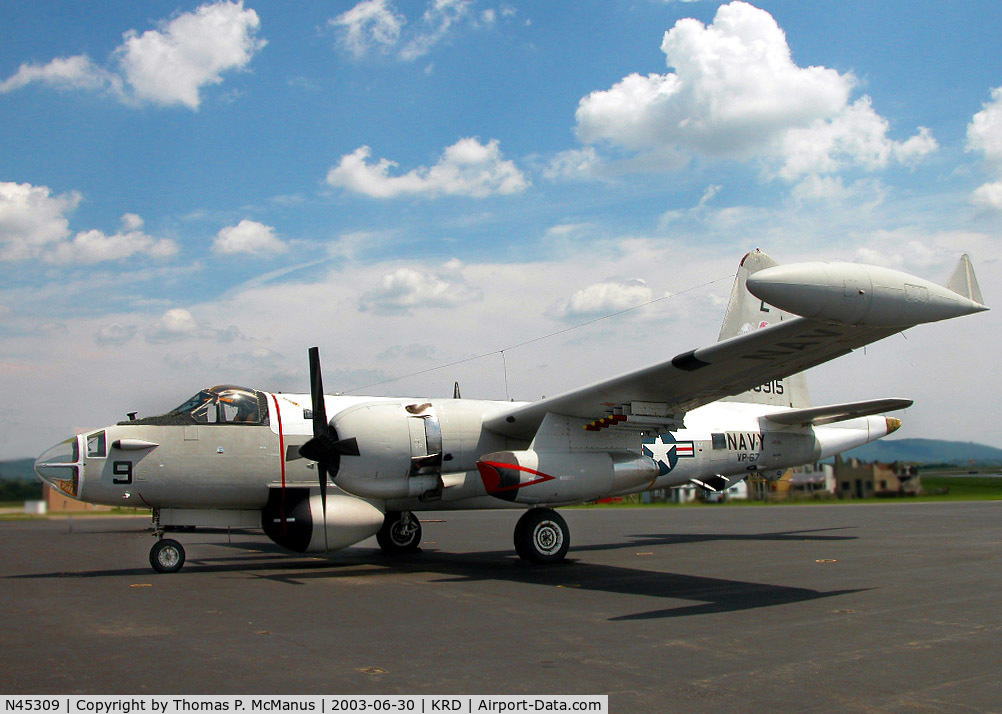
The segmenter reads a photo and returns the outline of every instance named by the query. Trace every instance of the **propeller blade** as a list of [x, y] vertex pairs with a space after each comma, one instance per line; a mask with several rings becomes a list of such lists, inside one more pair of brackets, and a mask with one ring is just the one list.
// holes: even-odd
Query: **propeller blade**
[[309, 352], [311, 392], [313, 410], [313, 437], [297, 449], [300, 456], [316, 462], [323, 512], [325, 547], [325, 553], [328, 549], [326, 511], [328, 478], [335, 479], [340, 468], [341, 455], [360, 456], [356, 438], [339, 439], [336, 430], [329, 424], [326, 413], [319, 352], [318, 347], [310, 347]]
[[[317, 461], [317, 467], [322, 505], [325, 546], [325, 552], [328, 552], [326, 510], [328, 473], [327, 460], [322, 456], [328, 451], [324, 447], [325, 441], [331, 438], [329, 425], [327, 421], [320, 360], [318, 347], [314, 346], [309, 349], [310, 378], [313, 416], [313, 428], [314, 438], [300, 448], [300, 453], [306, 457]], [[317, 448], [312, 450], [306, 447], [313, 443]], [[314, 453], [318, 458], [310, 457], [309, 453]], [[307, 448], [307, 453], [303, 453], [303, 448]]]
[[359, 456], [360, 454], [356, 438], [353, 437], [335, 442], [334, 447], [339, 455]]
[[310, 375], [313, 421], [313, 428], [314, 438], [327, 433], [329, 427], [326, 414], [319, 351], [318, 347], [310, 347], [309, 352]]
[[329, 550], [327, 530], [326, 512], [327, 492], [327, 478], [328, 476], [326, 464], [318, 461], [317, 468], [319, 474], [320, 490], [322, 505], [324, 528], [325, 554]]

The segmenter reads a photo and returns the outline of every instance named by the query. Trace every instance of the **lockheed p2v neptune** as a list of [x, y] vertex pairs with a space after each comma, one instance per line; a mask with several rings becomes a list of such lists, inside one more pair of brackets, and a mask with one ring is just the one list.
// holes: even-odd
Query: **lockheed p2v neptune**
[[780, 265], [758, 250], [745, 255], [737, 272], [718, 342], [654, 365], [534, 402], [396, 398], [324, 395], [317, 349], [310, 349], [311, 394], [272, 393], [226, 385], [205, 389], [165, 415], [128, 420], [67, 439], [41, 455], [34, 466], [39, 477], [69, 496], [96, 504], [150, 506], [157, 540], [150, 553], [151, 566], [160, 573], [180, 570], [186, 555], [181, 543], [163, 536], [166, 526], [261, 528], [272, 540], [291, 551], [316, 553], [345, 548], [375, 535], [382, 550], [401, 554], [419, 549], [421, 526], [415, 512], [455, 509], [523, 508], [514, 530], [514, 547], [520, 558], [540, 564], [563, 560], [570, 544], [569, 527], [554, 507], [688, 484], [717, 492], [754, 473], [773, 480], [790, 467], [812, 462], [881, 438], [900, 427], [899, 419], [879, 415], [912, 405], [911, 399], [891, 398], [811, 407], [803, 371], [913, 326], [986, 310], [969, 258], [964, 254], [945, 287], [899, 271], [854, 263], [808, 263]]

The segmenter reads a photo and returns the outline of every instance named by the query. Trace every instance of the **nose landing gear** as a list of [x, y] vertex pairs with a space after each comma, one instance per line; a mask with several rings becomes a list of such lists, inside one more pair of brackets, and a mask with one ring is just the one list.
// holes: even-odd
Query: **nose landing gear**
[[151, 566], [157, 573], [171, 573], [178, 572], [183, 566], [185, 559], [185, 551], [182, 545], [174, 539], [164, 539], [164, 530], [161, 526], [159, 509], [153, 508], [153, 518], [154, 536], [158, 539], [150, 550], [149, 557]]
[[178, 542], [172, 539], [161, 539], [151, 548], [149, 556], [151, 565], [156, 572], [163, 573], [171, 573], [179, 571], [183, 566], [185, 559], [185, 552], [183, 546]]

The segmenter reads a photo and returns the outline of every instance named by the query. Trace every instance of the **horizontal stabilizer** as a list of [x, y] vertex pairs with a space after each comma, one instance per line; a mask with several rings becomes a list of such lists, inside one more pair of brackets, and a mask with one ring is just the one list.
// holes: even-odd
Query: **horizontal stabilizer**
[[908, 408], [913, 404], [913, 400], [897, 398], [880, 399], [808, 408], [787, 410], [766, 415], [764, 418], [774, 423], [788, 426], [805, 425], [821, 425]]

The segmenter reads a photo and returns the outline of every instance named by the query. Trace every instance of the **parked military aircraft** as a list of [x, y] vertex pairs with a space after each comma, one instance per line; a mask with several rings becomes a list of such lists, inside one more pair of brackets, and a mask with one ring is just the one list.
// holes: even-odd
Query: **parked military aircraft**
[[186, 557], [181, 543], [164, 537], [165, 526], [260, 527], [273, 541], [294, 552], [324, 552], [344, 548], [375, 534], [382, 550], [399, 553], [417, 550], [422, 532], [415, 512], [451, 509], [524, 508], [514, 530], [515, 551], [525, 560], [543, 564], [563, 560], [570, 544], [569, 529], [554, 507], [689, 483], [716, 492], [755, 473], [776, 480], [790, 467], [822, 459], [885, 436], [900, 427], [900, 420], [876, 415], [912, 405], [910, 399], [890, 398], [817, 407], [810, 406], [803, 371], [912, 326], [986, 310], [969, 258], [964, 255], [945, 287], [887, 268], [847, 263], [806, 263], [781, 266], [758, 250], [741, 260], [718, 342], [651, 366], [535, 402], [486, 401], [457, 398], [441, 400], [324, 395], [318, 350], [310, 349], [311, 394], [272, 393], [228, 385], [205, 389], [164, 415], [129, 420], [68, 439], [39, 456], [34, 469], [43, 480], [72, 497], [94, 503], [151, 507], [156, 542], [150, 553], [151, 566], [160, 573], [180, 570]]

